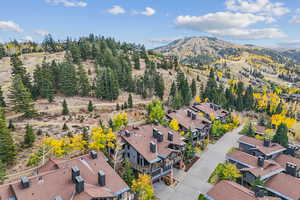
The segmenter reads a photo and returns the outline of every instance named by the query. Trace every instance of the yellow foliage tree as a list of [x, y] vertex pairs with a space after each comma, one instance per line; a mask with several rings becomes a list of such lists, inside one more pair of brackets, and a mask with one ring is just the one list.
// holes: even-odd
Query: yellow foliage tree
[[229, 180], [234, 181], [239, 178], [241, 177], [241, 173], [240, 172], [236, 166], [236, 165], [230, 163], [226, 163], [221, 171], [220, 175], [219, 175], [222, 180]]
[[145, 174], [139, 174], [139, 175], [138, 179], [132, 181], [132, 187], [131, 185], [132, 192], [136, 193], [138, 197], [139, 200], [154, 200], [155, 198], [154, 194], [154, 190], [152, 186], [152, 183], [151, 178], [149, 175]]
[[170, 121], [172, 122], [169, 123], [169, 127], [175, 131], [178, 131], [179, 129], [179, 124], [177, 120], [174, 119]]
[[195, 99], [196, 104], [197, 103], [201, 103], [201, 99], [200, 96], [196, 96]]
[[95, 150], [100, 151], [106, 148], [106, 147], [110, 147], [111, 148], [115, 147], [116, 136], [112, 131], [112, 129], [108, 129], [108, 131], [106, 134], [103, 129], [104, 128], [98, 127], [92, 129], [91, 141], [89, 145], [90, 148]]
[[114, 116], [113, 119], [113, 126], [115, 130], [119, 130], [127, 125], [128, 123], [127, 113], [125, 111], [124, 113], [120, 113]]
[[289, 129], [293, 127], [296, 122], [296, 120], [292, 118], [286, 117], [285, 115], [281, 114], [274, 114], [276, 115], [272, 115], [271, 119], [271, 123], [274, 125], [275, 125], [276, 128], [282, 123], [286, 124]]

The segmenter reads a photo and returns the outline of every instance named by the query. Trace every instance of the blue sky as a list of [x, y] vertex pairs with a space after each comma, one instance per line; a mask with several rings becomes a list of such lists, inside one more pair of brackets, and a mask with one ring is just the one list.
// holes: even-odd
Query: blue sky
[[236, 43], [261, 45], [271, 47], [300, 47], [300, 0], [294, 0], [173, 0], [3, 0], [1, 4], [0, 21], [0, 41], [4, 42], [14, 39], [21, 41], [27, 40], [42, 41], [45, 34], [50, 33], [57, 39], [65, 39], [68, 35], [75, 38], [92, 33], [107, 36], [111, 36], [119, 40], [144, 44], [149, 48], [162, 45], [174, 39], [192, 36], [212, 36]]

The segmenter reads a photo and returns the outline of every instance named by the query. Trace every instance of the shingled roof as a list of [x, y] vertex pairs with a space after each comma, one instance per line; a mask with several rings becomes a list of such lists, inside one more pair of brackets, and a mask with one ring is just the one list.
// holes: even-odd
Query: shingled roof
[[282, 196], [289, 197], [287, 198], [292, 199], [296, 200], [300, 199], [300, 189], [299, 191], [300, 185], [300, 179], [289, 175], [287, 174], [281, 173], [275, 176], [274, 176], [266, 182], [265, 187], [266, 189], [279, 195]]
[[271, 142], [269, 146], [268, 147], [264, 146], [263, 141], [255, 139], [256, 138], [246, 136], [242, 136], [239, 140], [240, 143], [244, 143], [253, 146], [253, 148], [255, 148], [259, 151], [266, 155], [271, 155], [279, 152], [283, 152], [286, 148], [285, 148], [279, 144]]
[[267, 197], [259, 198], [255, 197], [255, 193], [252, 191], [234, 182], [228, 181], [221, 181], [215, 185], [207, 194], [210, 197], [214, 200], [280, 200], [279, 198], [271, 197]]
[[271, 160], [264, 160], [264, 163], [262, 167], [258, 165], [258, 157], [253, 156], [247, 153], [237, 150], [238, 151], [234, 151], [227, 154], [227, 159], [230, 159], [238, 162], [248, 167], [241, 169], [241, 171], [247, 171], [251, 173], [257, 177], [261, 177], [263, 179], [269, 178], [270, 177], [283, 171], [284, 171], [284, 168], [283, 168], [277, 163]]
[[[126, 142], [127, 142], [138, 152], [149, 162], [151, 163], [156, 160], [159, 159], [159, 156], [167, 157], [168, 155], [174, 151], [174, 150], [169, 148], [169, 144], [173, 144], [181, 146], [185, 146], [184, 138], [179, 134], [171, 129], [170, 128], [159, 125], [152, 124], [148, 124], [146, 125], [140, 126], [137, 128], [127, 128], [122, 131], [121, 136]], [[162, 133], [164, 138], [162, 142], [157, 142], [157, 139], [153, 137], [153, 129], [158, 129], [156, 130]], [[157, 145], [157, 152], [155, 153], [151, 152], [150, 149], [150, 143], [154, 141]], [[173, 133], [173, 141], [168, 140], [168, 136], [169, 132]], [[125, 131], [128, 131], [130, 134], [130, 136], [126, 136]]]
[[[219, 117], [223, 117], [229, 114], [229, 112], [216, 105], [209, 103], [199, 103], [201, 104], [197, 104], [193, 105], [193, 108], [204, 113], [209, 116], [209, 115], [213, 114], [212, 115], [216, 117], [216, 119], [221, 118]], [[218, 109], [213, 109], [216, 108]]]
[[[90, 155], [86, 155], [68, 160], [49, 160], [41, 169], [39, 174], [28, 178], [29, 182], [29, 187], [24, 189], [19, 181], [5, 185], [0, 187], [0, 199], [6, 200], [11, 197], [15, 197], [16, 199], [29, 200], [53, 200], [55, 196], [59, 196], [63, 199], [84, 200], [94, 198], [110, 198], [118, 196], [120, 194], [129, 190], [128, 186], [110, 166], [107, 162], [103, 154], [99, 153], [96, 159], [90, 158]], [[84, 181], [84, 191], [78, 194], [75, 194], [75, 185], [71, 179], [71, 168], [75, 166], [80, 170], [80, 175]], [[98, 184], [98, 173], [100, 170], [105, 173], [106, 179], [105, 187]], [[46, 169], [51, 169], [50, 171], [46, 171]]]

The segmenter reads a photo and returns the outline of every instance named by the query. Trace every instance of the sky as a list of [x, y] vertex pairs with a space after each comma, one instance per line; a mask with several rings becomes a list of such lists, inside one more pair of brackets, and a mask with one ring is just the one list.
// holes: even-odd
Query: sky
[[81, 36], [86, 36], [91, 33], [108, 37], [113, 37], [117, 40], [142, 44], [149, 48], [165, 45], [175, 39], [194, 36], [209, 36], [240, 44], [251, 44], [268, 47], [300, 47], [300, 0], [294, 0], [2, 0], [0, 10], [0, 42], [6, 42], [15, 39], [19, 41], [31, 41], [41, 42], [46, 34], [50, 34], [56, 39], [64, 40], [68, 37], [77, 38]]

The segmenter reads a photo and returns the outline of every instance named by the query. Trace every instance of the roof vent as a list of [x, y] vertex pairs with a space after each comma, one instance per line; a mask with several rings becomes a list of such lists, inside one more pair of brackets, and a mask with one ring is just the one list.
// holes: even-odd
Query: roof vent
[[55, 195], [54, 200], [63, 200], [61, 196], [56, 196]]
[[287, 162], [286, 165], [286, 173], [292, 176], [296, 177], [297, 175], [297, 165], [293, 163]]
[[259, 167], [263, 167], [264, 165], [264, 158], [261, 156], [259, 156], [257, 160], [257, 164]]
[[98, 155], [97, 156], [97, 152], [93, 150], [94, 151], [90, 151], [90, 155], [92, 159], [96, 159]]
[[196, 119], [196, 114], [195, 113], [191, 113], [191, 117], [193, 121], [194, 120]]
[[153, 128], [153, 137], [156, 138], [157, 138], [158, 132], [159, 131], [155, 128]]
[[21, 179], [21, 184], [23, 189], [29, 188], [30, 185], [29, 180], [27, 176], [22, 176]]
[[76, 183], [76, 180], [75, 180], [77, 176], [80, 176], [80, 171], [78, 167], [76, 166], [74, 167], [72, 167], [71, 170], [72, 179], [73, 183]]
[[169, 131], [168, 134], [168, 139], [169, 141], [173, 141], [174, 136], [173, 132]]
[[77, 176], [75, 179], [75, 190], [77, 194], [78, 194], [84, 191], [84, 180], [81, 176]]
[[155, 153], [156, 153], [157, 149], [157, 144], [153, 141], [151, 141], [150, 144], [150, 152]]
[[130, 137], [130, 132], [127, 130], [125, 130], [125, 135], [126, 137]]
[[157, 141], [159, 142], [163, 142], [164, 138], [163, 133], [159, 131], [157, 134]]
[[106, 175], [103, 171], [99, 171], [98, 174], [98, 184], [103, 187], [104, 186], [106, 185]]

